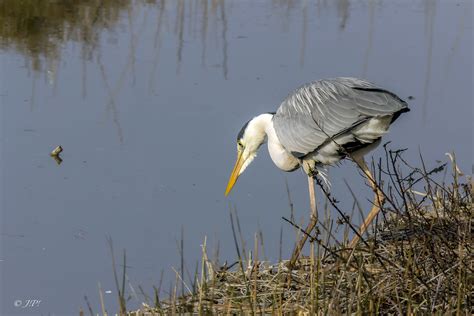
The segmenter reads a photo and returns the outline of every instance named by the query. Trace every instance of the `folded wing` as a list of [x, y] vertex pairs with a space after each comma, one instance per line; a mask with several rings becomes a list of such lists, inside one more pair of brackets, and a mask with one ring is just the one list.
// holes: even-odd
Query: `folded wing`
[[393, 93], [379, 88], [370, 82], [354, 78], [334, 78], [336, 79], [320, 80], [300, 87], [286, 98], [281, 104], [273, 118], [273, 124], [278, 138], [282, 145], [295, 156], [299, 158], [318, 151], [318, 149], [337, 138], [342, 142], [360, 141], [366, 143], [381, 137], [376, 135], [364, 138], [361, 132], [366, 130], [365, 125], [369, 126], [371, 118], [389, 118], [388, 125], [392, 122], [402, 113], [408, 111], [407, 104]]

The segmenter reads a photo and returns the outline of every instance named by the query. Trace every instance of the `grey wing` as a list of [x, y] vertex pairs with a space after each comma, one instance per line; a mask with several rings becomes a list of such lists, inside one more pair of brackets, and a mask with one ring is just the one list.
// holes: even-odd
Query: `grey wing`
[[321, 80], [300, 87], [283, 101], [273, 118], [273, 124], [278, 138], [282, 145], [296, 156], [300, 158], [314, 151], [327, 142], [337, 136], [347, 132], [362, 124], [372, 117], [393, 116], [392, 121], [402, 112], [408, 111], [407, 104], [393, 93], [379, 88], [370, 82], [354, 78], [334, 78], [336, 79]]

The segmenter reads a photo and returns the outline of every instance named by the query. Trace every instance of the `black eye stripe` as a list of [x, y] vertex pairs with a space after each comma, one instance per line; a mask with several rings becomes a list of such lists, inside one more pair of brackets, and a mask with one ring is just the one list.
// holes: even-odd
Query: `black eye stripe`
[[250, 121], [250, 120], [246, 122], [239, 132], [237, 136], [237, 141], [238, 141], [243, 138], [245, 131], [245, 130], [248, 125]]

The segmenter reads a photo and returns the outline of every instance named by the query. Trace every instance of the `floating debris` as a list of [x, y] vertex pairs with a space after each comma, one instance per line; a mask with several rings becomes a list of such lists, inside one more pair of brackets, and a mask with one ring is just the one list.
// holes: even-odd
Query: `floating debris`
[[54, 157], [55, 156], [59, 156], [59, 155], [63, 150], [63, 149], [60, 145], [56, 147], [50, 154], [50, 155]]
[[56, 162], [59, 166], [61, 164], [63, 160], [62, 159], [60, 156], [60, 154], [63, 150], [62, 146], [60, 145], [59, 144], [50, 154], [50, 155]]

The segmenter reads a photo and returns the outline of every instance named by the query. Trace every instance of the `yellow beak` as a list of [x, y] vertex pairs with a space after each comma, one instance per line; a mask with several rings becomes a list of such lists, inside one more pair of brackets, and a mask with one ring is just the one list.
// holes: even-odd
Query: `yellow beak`
[[245, 161], [246, 160], [242, 158], [242, 155], [243, 151], [239, 151], [238, 154], [237, 160], [233, 169], [230, 177], [228, 183], [225, 193], [225, 197], [229, 194], [237, 180], [238, 176], [239, 178], [240, 171]]

